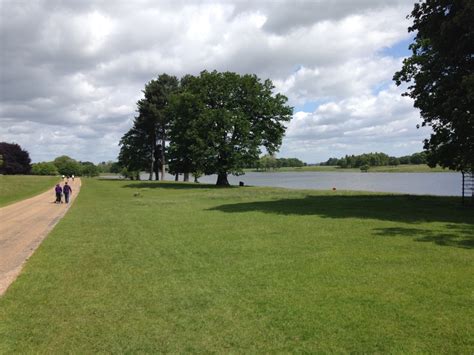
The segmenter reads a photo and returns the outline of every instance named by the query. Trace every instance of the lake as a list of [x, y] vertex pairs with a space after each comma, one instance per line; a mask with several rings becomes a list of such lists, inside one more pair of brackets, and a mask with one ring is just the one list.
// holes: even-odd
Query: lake
[[[373, 173], [343, 172], [279, 172], [275, 173], [269, 172], [261, 173], [249, 172], [241, 176], [229, 176], [229, 181], [231, 185], [238, 185], [239, 181], [243, 181], [245, 185], [278, 187], [300, 189], [307, 189], [330, 190], [334, 187], [339, 190], [351, 190], [385, 192], [431, 195], [446, 196], [459, 196], [463, 193], [461, 189], [462, 177], [461, 173]], [[206, 183], [216, 184], [217, 175], [200, 177], [199, 182]]]
[[[262, 173], [248, 172], [244, 175], [240, 176], [229, 175], [228, 179], [231, 185], [238, 185], [240, 181], [249, 186], [260, 186], [279, 187], [295, 189], [306, 189], [329, 190], [333, 188], [340, 190], [347, 190], [400, 193], [426, 195], [449, 196], [462, 196], [462, 177], [461, 173], [390, 173], [334, 172], [268, 172]], [[215, 184], [217, 180], [217, 175], [210, 175], [199, 178], [199, 182], [204, 183]], [[140, 173], [141, 180], [147, 180], [150, 175], [146, 173]], [[174, 176], [167, 174], [166, 180], [174, 182]], [[117, 176], [106, 177], [102, 178], [118, 178]], [[184, 178], [180, 174], [180, 181]], [[189, 180], [193, 181], [192, 175]]]

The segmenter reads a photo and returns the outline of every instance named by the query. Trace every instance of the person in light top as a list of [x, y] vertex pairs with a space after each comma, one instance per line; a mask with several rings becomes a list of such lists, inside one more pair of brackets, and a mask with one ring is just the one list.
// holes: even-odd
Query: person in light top
[[68, 184], [68, 182], [65, 182], [63, 189], [64, 196], [65, 198], [65, 202], [68, 203], [69, 203], [69, 197], [72, 192], [72, 188]]

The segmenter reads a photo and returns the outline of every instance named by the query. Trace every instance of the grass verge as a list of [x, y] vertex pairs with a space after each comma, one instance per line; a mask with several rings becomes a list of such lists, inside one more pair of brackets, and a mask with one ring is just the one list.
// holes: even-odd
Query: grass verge
[[15, 175], [0, 175], [0, 207], [28, 198], [32, 197], [54, 187], [54, 184], [61, 180], [57, 177], [51, 176]]
[[143, 182], [86, 180], [75, 203], [29, 261], [20, 277], [0, 300], [0, 353], [49, 352], [61, 353], [122, 352], [241, 352], [253, 353], [312, 352], [472, 353], [474, 349], [473, 303], [474, 245], [474, 219], [472, 210], [461, 208], [458, 198], [412, 196], [341, 192], [322, 192], [251, 187], [222, 189], [204, 185]]

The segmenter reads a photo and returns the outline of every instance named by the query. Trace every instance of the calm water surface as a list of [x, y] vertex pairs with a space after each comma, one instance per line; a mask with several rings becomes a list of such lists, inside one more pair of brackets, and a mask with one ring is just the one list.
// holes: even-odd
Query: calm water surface
[[[462, 177], [460, 173], [388, 173], [316, 172], [296, 172], [261, 173], [249, 172], [241, 176], [229, 176], [229, 181], [231, 185], [238, 185], [239, 181], [243, 181], [246, 185], [279, 187], [299, 189], [308, 189], [329, 190], [334, 187], [339, 190], [352, 190], [416, 194], [423, 194], [445, 196], [461, 196], [461, 185]], [[199, 182], [215, 184], [217, 177], [214, 175], [199, 178]]]

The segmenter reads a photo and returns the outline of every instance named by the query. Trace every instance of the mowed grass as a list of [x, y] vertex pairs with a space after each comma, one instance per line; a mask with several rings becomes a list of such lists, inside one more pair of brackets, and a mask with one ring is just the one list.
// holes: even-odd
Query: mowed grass
[[204, 185], [116, 181], [86, 180], [75, 203], [29, 261], [20, 277], [0, 300], [0, 353], [182, 352], [253, 353], [305, 352], [410, 353], [474, 353], [474, 214], [472, 209], [460, 207], [459, 198], [445, 198], [341, 192], [318, 192], [251, 187], [222, 189]]
[[[444, 169], [438, 166], [434, 168], [430, 168], [427, 164], [420, 164], [418, 165], [408, 165], [390, 166], [386, 166], [370, 167], [369, 172], [378, 172], [411, 173], [441, 172], [454, 172], [448, 169]], [[258, 172], [361, 172], [360, 168], [341, 168], [338, 166], [305, 166], [300, 168], [296, 167], [284, 167], [273, 170], [263, 171]], [[257, 171], [254, 169], [249, 169], [246, 171]]]
[[[60, 181], [60, 177], [48, 176], [18, 175], [0, 175], [0, 207], [28, 198], [29, 198], [53, 188], [56, 183]], [[52, 196], [55, 194], [52, 190]]]

